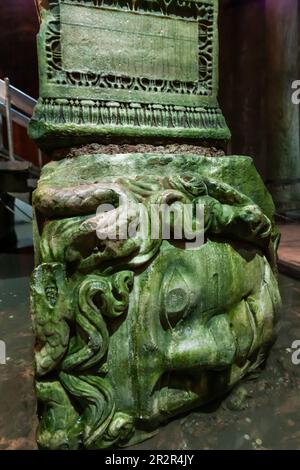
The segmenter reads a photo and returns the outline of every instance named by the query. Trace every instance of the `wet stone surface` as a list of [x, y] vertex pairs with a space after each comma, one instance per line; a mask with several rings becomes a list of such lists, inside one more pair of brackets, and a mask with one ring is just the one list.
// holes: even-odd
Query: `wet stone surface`
[[[163, 427], [157, 435], [132, 449], [183, 450], [206, 449], [300, 449], [300, 366], [292, 364], [292, 343], [296, 340], [300, 340], [300, 282], [280, 275], [280, 284], [284, 307], [280, 334], [267, 362], [262, 369], [249, 376], [222, 400], [173, 421]], [[32, 353], [33, 344], [29, 308], [29, 275], [33, 265], [32, 255], [26, 254], [0, 255], [0, 339], [6, 342], [7, 364], [0, 366], [0, 449], [36, 449], [35, 432], [37, 424], [33, 380]]]
[[267, 362], [261, 370], [249, 375], [224, 399], [166, 425], [156, 437], [137, 447], [143, 449], [180, 449], [184, 450], [211, 449], [300, 449], [300, 366], [293, 365], [291, 345], [296, 339], [300, 339], [300, 282], [280, 275], [280, 283], [283, 302], [283, 314], [280, 334]]

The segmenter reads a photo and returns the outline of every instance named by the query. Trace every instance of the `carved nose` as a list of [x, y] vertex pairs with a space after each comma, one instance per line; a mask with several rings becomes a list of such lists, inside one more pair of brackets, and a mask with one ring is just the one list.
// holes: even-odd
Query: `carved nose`
[[175, 370], [196, 368], [211, 369], [223, 369], [233, 364], [235, 358], [237, 347], [235, 336], [231, 328], [227, 315], [217, 315], [210, 320], [207, 324], [192, 328], [188, 327], [179, 331], [173, 332], [169, 344], [167, 356], [169, 370]]

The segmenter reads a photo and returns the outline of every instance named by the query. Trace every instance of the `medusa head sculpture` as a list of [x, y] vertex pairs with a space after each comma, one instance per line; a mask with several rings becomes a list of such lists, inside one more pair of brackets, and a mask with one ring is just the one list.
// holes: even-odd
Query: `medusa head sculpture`
[[[225, 393], [246, 374], [262, 363], [276, 335], [280, 306], [275, 264], [278, 235], [273, 219], [273, 204], [249, 157], [202, 157], [190, 155], [125, 154], [112, 156], [90, 154], [88, 167], [84, 156], [47, 164], [34, 197], [36, 216], [35, 240], [37, 257], [31, 290], [32, 314], [36, 337], [36, 366], [40, 421], [38, 440], [40, 447], [54, 449], [103, 448], [128, 445], [137, 442], [170, 418], [211, 401]], [[152, 205], [171, 207], [174, 215], [187, 205], [203, 207], [202, 225], [192, 219], [193, 235], [202, 230], [202, 243], [194, 246], [174, 237], [176, 217], [171, 218], [167, 238], [161, 226], [162, 219], [151, 220]], [[142, 205], [149, 223], [143, 237], [139, 230], [127, 237], [118, 236], [125, 208], [128, 222], [141, 226], [140, 213], [138, 208]], [[151, 225], [156, 224], [158, 236], [151, 237]], [[113, 227], [117, 237], [111, 238], [107, 235]], [[104, 212], [98, 210], [103, 204], [110, 208]]]

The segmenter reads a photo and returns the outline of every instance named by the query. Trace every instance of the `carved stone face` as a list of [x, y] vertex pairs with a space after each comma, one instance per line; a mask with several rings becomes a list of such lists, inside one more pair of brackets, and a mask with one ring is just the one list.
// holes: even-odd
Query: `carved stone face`
[[[210, 401], [224, 393], [249, 371], [261, 364], [274, 338], [280, 305], [278, 288], [272, 269], [275, 251], [276, 231], [272, 224], [272, 204], [249, 160], [241, 157], [213, 159], [187, 156], [182, 157], [123, 155], [116, 159], [116, 165], [107, 166], [107, 156], [90, 156], [88, 175], [81, 157], [72, 162], [72, 173], [68, 174], [68, 161], [49, 165], [45, 170], [35, 197], [39, 234], [39, 265], [34, 272], [32, 286], [32, 310], [37, 340], [36, 360], [38, 380], [37, 389], [41, 410], [41, 421], [38, 436], [40, 446], [44, 448], [103, 448], [139, 440], [139, 431], [152, 430], [160, 423], [182, 412]], [[135, 218], [134, 203], [142, 201], [145, 206], [158, 201], [172, 205], [202, 201], [205, 208], [205, 243], [200, 247], [188, 249], [185, 244], [174, 240], [141, 240], [138, 236], [123, 240], [100, 240], [96, 228], [117, 219], [122, 213], [124, 203], [129, 201]], [[113, 211], [105, 216], [96, 213], [98, 204], [113, 202]], [[249, 192], [248, 181], [255, 187], [255, 193]], [[100, 167], [102, 171], [101, 182], [97, 181]], [[153, 170], [149, 176], [147, 165]]]
[[127, 318], [111, 338], [108, 359], [108, 377], [115, 390], [117, 406], [133, 415], [138, 420], [154, 425], [185, 410], [210, 401], [230, 387], [252, 367], [257, 366], [262, 359], [263, 353], [272, 341], [280, 303], [274, 276], [265, 258], [254, 249], [244, 250], [226, 243], [209, 241], [198, 250], [184, 251], [166, 243], [158, 257], [148, 268], [136, 277]]

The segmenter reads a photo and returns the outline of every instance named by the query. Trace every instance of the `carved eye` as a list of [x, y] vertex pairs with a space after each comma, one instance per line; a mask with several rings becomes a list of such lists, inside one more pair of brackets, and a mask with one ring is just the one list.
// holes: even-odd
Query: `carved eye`
[[161, 316], [161, 321], [164, 328], [172, 328], [184, 317], [188, 310], [190, 302], [190, 293], [188, 285], [183, 276], [176, 267], [171, 274], [167, 276], [167, 281], [163, 285], [163, 302]]

